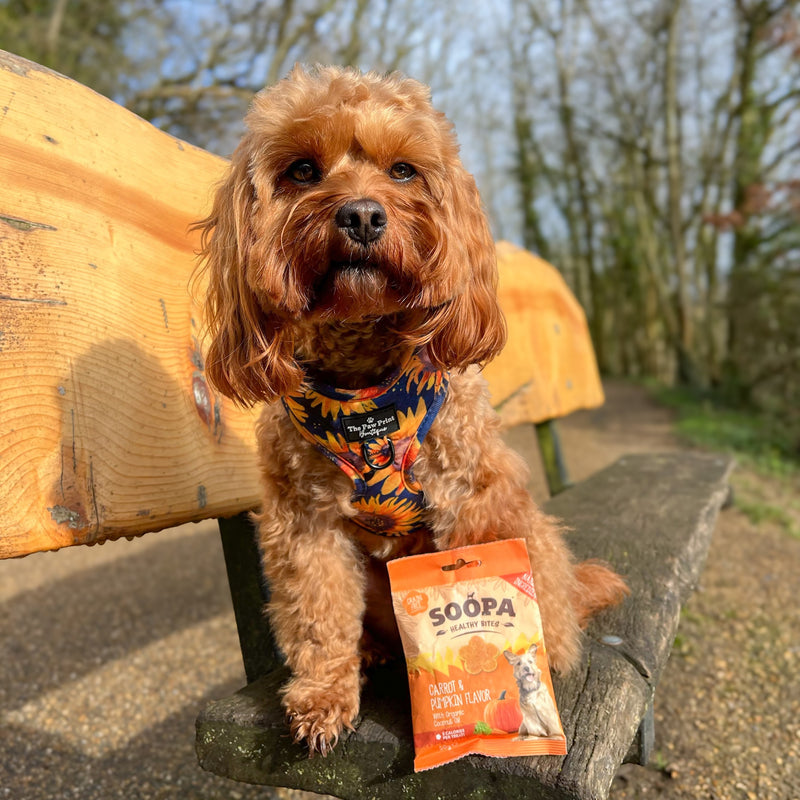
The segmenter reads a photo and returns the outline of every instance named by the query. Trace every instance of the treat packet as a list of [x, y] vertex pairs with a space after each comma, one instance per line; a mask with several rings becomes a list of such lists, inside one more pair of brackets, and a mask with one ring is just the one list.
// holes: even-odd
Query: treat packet
[[414, 771], [422, 771], [474, 753], [497, 757], [566, 753], [566, 742], [555, 701], [526, 541], [517, 538], [388, 561], [393, 605], [404, 649], [410, 689], [415, 750]]

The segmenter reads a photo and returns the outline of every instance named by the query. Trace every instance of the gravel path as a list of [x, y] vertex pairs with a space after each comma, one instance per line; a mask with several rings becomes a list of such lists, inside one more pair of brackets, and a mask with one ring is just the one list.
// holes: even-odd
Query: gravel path
[[[720, 513], [701, 584], [684, 609], [676, 642], [655, 695], [656, 750], [648, 768], [626, 765], [615, 780], [611, 800], [662, 798], [670, 800], [798, 800], [800, 796], [800, 542], [772, 523], [755, 525], [735, 506]], [[635, 387], [614, 384], [608, 387], [608, 402], [602, 410], [575, 415], [567, 424], [573, 448], [582, 441], [596, 453], [604, 447], [635, 446], [648, 450], [681, 445], [672, 437], [669, 413], [656, 407]], [[800, 529], [800, 488], [795, 481], [765, 481], [741, 464], [733, 478], [734, 492], [755, 487], [771, 503], [794, 515], [796, 529]]]
[[[220, 546], [214, 528], [207, 524], [92, 548], [77, 548], [0, 563], [0, 799], [21, 800], [244, 800], [305, 795], [232, 783], [200, 771], [193, 753], [194, 716], [206, 700], [228, 694], [244, 683]], [[702, 586], [685, 611], [676, 648], [660, 684], [656, 702], [657, 753], [650, 767], [625, 767], [615, 782], [613, 800], [647, 797], [797, 800], [800, 796], [800, 669], [800, 542], [765, 524], [756, 528], [735, 508], [721, 514]], [[634, 387], [609, 383], [605, 408], [574, 415], [562, 424], [562, 438], [573, 478], [577, 481], [628, 452], [679, 448], [671, 432], [671, 416]], [[535, 469], [532, 491], [541, 498], [544, 480]]]

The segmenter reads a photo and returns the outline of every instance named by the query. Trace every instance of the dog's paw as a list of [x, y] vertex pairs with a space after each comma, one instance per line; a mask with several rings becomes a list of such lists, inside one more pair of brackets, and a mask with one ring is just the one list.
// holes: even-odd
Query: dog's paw
[[328, 689], [322, 689], [318, 685], [312, 686], [299, 679], [294, 679], [285, 687], [283, 703], [291, 732], [296, 742], [307, 742], [310, 757], [317, 753], [325, 756], [330, 753], [335, 746], [343, 730], [354, 730], [354, 725], [359, 709], [359, 688], [342, 689], [338, 686]]

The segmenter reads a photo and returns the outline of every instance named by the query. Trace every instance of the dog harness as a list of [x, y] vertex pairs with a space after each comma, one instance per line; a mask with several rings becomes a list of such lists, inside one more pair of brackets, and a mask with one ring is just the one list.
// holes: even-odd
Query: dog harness
[[351, 500], [357, 512], [352, 521], [372, 533], [393, 537], [407, 535], [423, 527], [423, 515], [426, 505], [421, 485], [414, 479], [412, 467], [419, 453], [421, 445], [445, 399], [448, 385], [448, 373], [433, 368], [422, 351], [416, 351], [403, 367], [377, 386], [355, 390], [334, 388], [318, 382], [308, 381], [298, 392], [282, 397], [288, 416], [301, 434], [348, 475], [354, 483], [354, 493]]

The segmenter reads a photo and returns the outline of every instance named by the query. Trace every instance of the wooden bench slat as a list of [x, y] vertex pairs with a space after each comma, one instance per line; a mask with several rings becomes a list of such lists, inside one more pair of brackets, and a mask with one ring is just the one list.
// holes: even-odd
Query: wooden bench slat
[[[706, 555], [716, 514], [726, 498], [731, 461], [720, 456], [681, 454], [628, 456], [549, 502], [545, 509], [560, 516], [572, 528], [571, 543], [579, 557], [604, 557], [628, 575], [633, 595], [623, 605], [600, 616], [589, 626], [583, 663], [569, 679], [556, 679], [556, 693], [570, 750], [569, 755], [519, 759], [468, 758], [416, 776], [411, 770], [413, 757], [406, 676], [402, 664], [375, 671], [364, 691], [362, 718], [356, 732], [343, 740], [331, 756], [309, 760], [303, 747], [291, 744], [276, 691], [286, 676], [281, 670], [255, 682], [231, 698], [212, 703], [197, 721], [197, 750], [202, 767], [237, 780], [283, 786], [356, 799], [447, 796], [464, 798], [492, 796], [514, 798], [604, 798], [650, 704], [677, 628], [680, 606], [696, 583]], [[617, 635], [624, 641], [619, 647], [601, 643], [603, 635]]]
[[695, 453], [668, 453], [664, 454], [633, 454], [624, 457], [612, 468], [601, 471], [575, 489], [578, 493], [566, 492], [548, 502], [547, 510], [568, 522], [573, 531], [567, 536], [570, 546], [579, 558], [602, 558], [608, 560], [628, 581], [635, 599], [595, 617], [589, 629], [589, 635], [599, 639], [599, 631], [621, 637], [619, 652], [636, 664], [645, 677], [656, 679], [669, 654], [681, 607], [696, 586], [706, 557], [716, 516], [728, 493], [728, 479], [733, 465], [729, 457]]
[[158, 529], [183, 522], [237, 512], [258, 502], [258, 483], [251, 417], [214, 394], [205, 382], [198, 340], [202, 321], [188, 291], [198, 240], [188, 231], [210, 202], [212, 188], [226, 167], [226, 161], [166, 135], [118, 105], [67, 78], [0, 51], [0, 175], [0, 426], [0, 558]]
[[585, 313], [558, 270], [541, 258], [510, 243], [497, 242], [500, 299], [508, 328], [508, 344], [497, 358], [485, 367], [484, 374], [491, 387], [493, 404], [498, 408], [505, 427], [528, 422], [538, 423], [563, 417], [579, 409], [596, 408], [604, 403], [604, 395]]

